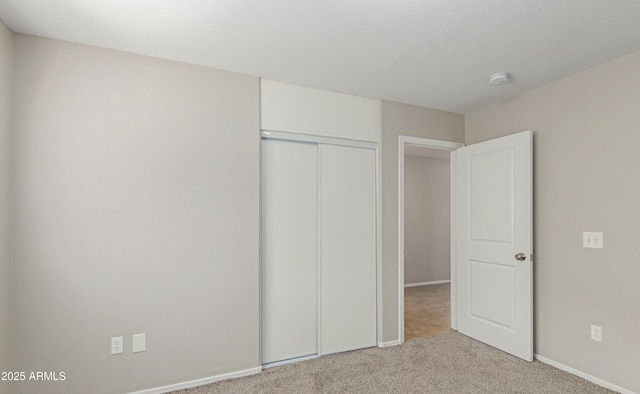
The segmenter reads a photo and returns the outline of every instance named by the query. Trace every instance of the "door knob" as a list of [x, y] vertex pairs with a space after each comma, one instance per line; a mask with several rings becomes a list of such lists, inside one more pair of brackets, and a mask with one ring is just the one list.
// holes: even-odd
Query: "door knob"
[[515, 255], [515, 259], [519, 261], [523, 261], [526, 260], [526, 255], [523, 253], [519, 253]]

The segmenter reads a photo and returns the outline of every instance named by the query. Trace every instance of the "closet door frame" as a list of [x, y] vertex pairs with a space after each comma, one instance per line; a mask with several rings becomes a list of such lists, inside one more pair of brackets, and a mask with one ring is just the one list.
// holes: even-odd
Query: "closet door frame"
[[[375, 310], [376, 316], [376, 330], [377, 346], [381, 346], [382, 342], [382, 311], [381, 292], [382, 288], [381, 283], [381, 233], [380, 229], [381, 207], [381, 196], [380, 163], [381, 159], [380, 155], [379, 144], [375, 142], [345, 139], [321, 136], [266, 130], [261, 130], [261, 140], [278, 140], [313, 143], [319, 144], [343, 146], [374, 150], [376, 159], [375, 164], [375, 195], [376, 215], [375, 222], [376, 242], [375, 261], [376, 284]], [[321, 329], [321, 294], [317, 297], [318, 329], [317, 342], [318, 356], [322, 356]], [[321, 248], [318, 247], [317, 284], [319, 290], [321, 287]], [[318, 171], [321, 171], [322, 158], [320, 154], [318, 156]], [[319, 208], [318, 213], [319, 226], [321, 226], [321, 211]], [[321, 245], [321, 231], [318, 231], [318, 245]], [[321, 207], [321, 194], [319, 191], [318, 201]], [[319, 173], [318, 182], [320, 182], [321, 177]], [[262, 271], [262, 262], [259, 267]], [[299, 361], [295, 359], [293, 361]]]

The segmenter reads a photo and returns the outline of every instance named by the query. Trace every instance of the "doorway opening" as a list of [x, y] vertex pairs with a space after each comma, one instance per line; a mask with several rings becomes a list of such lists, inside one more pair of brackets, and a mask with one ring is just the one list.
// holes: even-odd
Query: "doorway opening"
[[453, 230], [453, 218], [454, 176], [455, 150], [463, 144], [404, 136], [400, 136], [399, 151], [399, 257], [400, 338], [401, 343], [407, 340], [421, 338], [446, 333], [455, 327], [455, 291], [454, 240], [451, 235]]

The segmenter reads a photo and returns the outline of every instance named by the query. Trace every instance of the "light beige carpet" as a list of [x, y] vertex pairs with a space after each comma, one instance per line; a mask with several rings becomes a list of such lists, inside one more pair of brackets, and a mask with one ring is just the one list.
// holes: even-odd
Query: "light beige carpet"
[[613, 393], [608, 390], [580, 378], [539, 362], [528, 363], [455, 332], [443, 335], [409, 341], [402, 345], [383, 349], [373, 348], [322, 357], [317, 359], [270, 368], [259, 374], [241, 378], [227, 380], [193, 388], [173, 392], [183, 394], [236, 393], [460, 393]]

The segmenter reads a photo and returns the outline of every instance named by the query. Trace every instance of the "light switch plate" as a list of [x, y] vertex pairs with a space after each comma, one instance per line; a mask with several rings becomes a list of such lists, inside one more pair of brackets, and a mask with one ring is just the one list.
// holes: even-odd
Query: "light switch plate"
[[146, 334], [144, 333], [140, 333], [142, 334], [137, 334], [133, 335], [132, 346], [132, 351], [133, 353], [142, 352], [146, 351]]
[[592, 248], [603, 249], [603, 232], [583, 232], [583, 248]]

